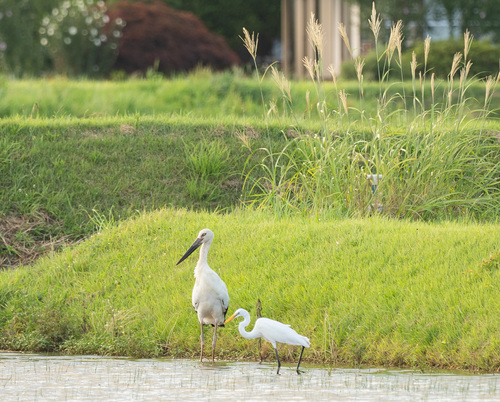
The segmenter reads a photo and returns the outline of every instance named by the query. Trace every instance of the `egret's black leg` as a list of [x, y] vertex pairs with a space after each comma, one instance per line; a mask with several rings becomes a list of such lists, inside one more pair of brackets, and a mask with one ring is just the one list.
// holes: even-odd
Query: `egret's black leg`
[[304, 345], [301, 350], [300, 355], [297, 367], [297, 374], [301, 375], [300, 374], [303, 372], [299, 370], [299, 368], [300, 364], [304, 349]]
[[217, 339], [217, 325], [214, 325], [214, 332], [212, 346], [212, 363], [214, 363], [214, 359], [216, 343]]
[[280, 362], [277, 348], [275, 346], [275, 351], [277, 359], [278, 367], [277, 374], [279, 375], [280, 368], [281, 366]]
[[200, 322], [201, 330], [201, 335], [200, 339], [201, 347], [200, 362], [202, 362], [203, 356], [204, 338], [203, 328], [203, 324], [201, 323]]

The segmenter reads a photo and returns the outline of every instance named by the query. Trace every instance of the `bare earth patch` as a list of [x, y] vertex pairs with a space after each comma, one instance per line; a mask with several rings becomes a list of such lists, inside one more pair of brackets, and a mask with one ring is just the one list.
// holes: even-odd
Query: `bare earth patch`
[[0, 215], [0, 269], [14, 268], [20, 265], [26, 265], [32, 263], [38, 258], [68, 243], [70, 236], [52, 236], [50, 228], [57, 226], [57, 222], [45, 213], [39, 213], [34, 216], [6, 215]]

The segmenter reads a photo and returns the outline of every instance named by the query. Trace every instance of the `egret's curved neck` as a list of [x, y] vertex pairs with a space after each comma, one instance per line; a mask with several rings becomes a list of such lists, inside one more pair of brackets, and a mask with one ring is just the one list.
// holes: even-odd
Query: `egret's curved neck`
[[239, 323], [239, 331], [242, 336], [248, 339], [252, 339], [260, 337], [260, 334], [256, 333], [254, 328], [252, 331], [248, 332], [245, 328], [250, 324], [251, 320], [249, 313], [247, 311], [243, 311], [241, 314], [244, 319], [243, 321]]

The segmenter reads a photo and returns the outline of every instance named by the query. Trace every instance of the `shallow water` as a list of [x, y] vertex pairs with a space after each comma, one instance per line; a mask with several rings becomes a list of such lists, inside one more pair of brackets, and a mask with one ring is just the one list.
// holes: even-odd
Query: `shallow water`
[[433, 372], [423, 373], [411, 370], [385, 369], [331, 369], [304, 365], [304, 374], [297, 375], [293, 365], [282, 365], [280, 376], [276, 375], [276, 364], [272, 362], [260, 364], [252, 362], [217, 362], [213, 365], [192, 360], [142, 359], [113, 358], [94, 356], [48, 356], [32, 354], [0, 353], [0, 399], [7, 401], [40, 401], [51, 400], [87, 401], [162, 400], [200, 400], [229, 401], [298, 400], [415, 401], [448, 401], [500, 400], [500, 374], [473, 375], [453, 372]]

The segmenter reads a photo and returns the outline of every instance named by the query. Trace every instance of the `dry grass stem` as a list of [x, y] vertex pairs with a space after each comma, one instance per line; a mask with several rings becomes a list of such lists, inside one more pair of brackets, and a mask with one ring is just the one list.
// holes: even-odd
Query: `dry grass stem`
[[341, 21], [338, 25], [338, 29], [341, 36], [349, 53], [352, 59], [353, 56], [350, 45], [345, 26]]
[[277, 119], [279, 117], [277, 109], [276, 104], [274, 101], [270, 101], [269, 105], [269, 109], [267, 114], [268, 116], [272, 113], [274, 114]]
[[313, 60], [306, 56], [302, 59], [303, 64], [310, 75], [312, 80], [314, 81], [315, 79], [315, 64]]
[[347, 94], [345, 90], [341, 90], [339, 93], [340, 98], [346, 115], [348, 115], [347, 98]]
[[391, 59], [396, 48], [400, 48], [403, 38], [402, 33], [402, 29], [403, 25], [401, 20], [399, 20], [391, 27], [391, 31], [388, 45], [387, 50], [389, 59]]
[[243, 41], [244, 45], [254, 60], [256, 59], [258, 43], [258, 33], [256, 37], [255, 37], [253, 31], [251, 36], [246, 28], [244, 28], [243, 27], [244, 37], [239, 36], [242, 41]]
[[284, 75], [283, 73], [280, 74], [274, 66], [271, 66], [271, 70], [273, 79], [276, 84], [280, 89], [283, 95], [287, 97], [290, 102], [292, 102], [291, 91], [290, 83]]
[[357, 77], [359, 82], [361, 83], [363, 78], [362, 71], [365, 64], [365, 60], [360, 57], [357, 57], [355, 61], [355, 69], [357, 73]]
[[464, 88], [463, 87], [463, 85], [464, 85], [470, 71], [471, 65], [472, 67], [472, 62], [469, 60], [466, 65], [465, 68], [461, 69], [460, 74], [460, 87]]
[[456, 52], [458, 53], [455, 53], [452, 64], [449, 77], [450, 77], [450, 81], [453, 82], [453, 79], [458, 69], [458, 67], [462, 57], [462, 55], [460, 52]]
[[473, 39], [473, 35], [470, 33], [468, 29], [467, 29], [464, 34], [464, 60], [467, 60], [468, 53], [470, 49], [471, 44]]
[[332, 77], [333, 82], [335, 86], [337, 85], [336, 80], [336, 76], [334, 68], [332, 64], [330, 64], [327, 69], [330, 73]]
[[[431, 37], [429, 36], [427, 36], [424, 42], [424, 66], [427, 66], [428, 57], [430, 50]], [[424, 76], [426, 72], [427, 71], [424, 71]]]
[[377, 15], [376, 9], [375, 6], [375, 2], [373, 2], [372, 5], [372, 11], [370, 19], [369, 20], [368, 19], [370, 28], [373, 33], [375, 38], [375, 42], [377, 42], [379, 37], [381, 22], [380, 15]]
[[322, 57], [323, 47], [323, 33], [321, 24], [316, 20], [313, 13], [311, 13], [311, 17], [308, 23], [306, 30], [309, 40], [313, 48], [317, 52], [317, 56], [320, 58]]
[[418, 64], [417, 63], [416, 54], [413, 50], [412, 55], [412, 60], [410, 64], [411, 68], [412, 78], [414, 80], [416, 76], [416, 69]]
[[485, 98], [484, 107], [486, 110], [486, 108], [490, 94], [491, 91], [495, 82], [492, 76], [491, 75], [487, 77], [485, 84]]

